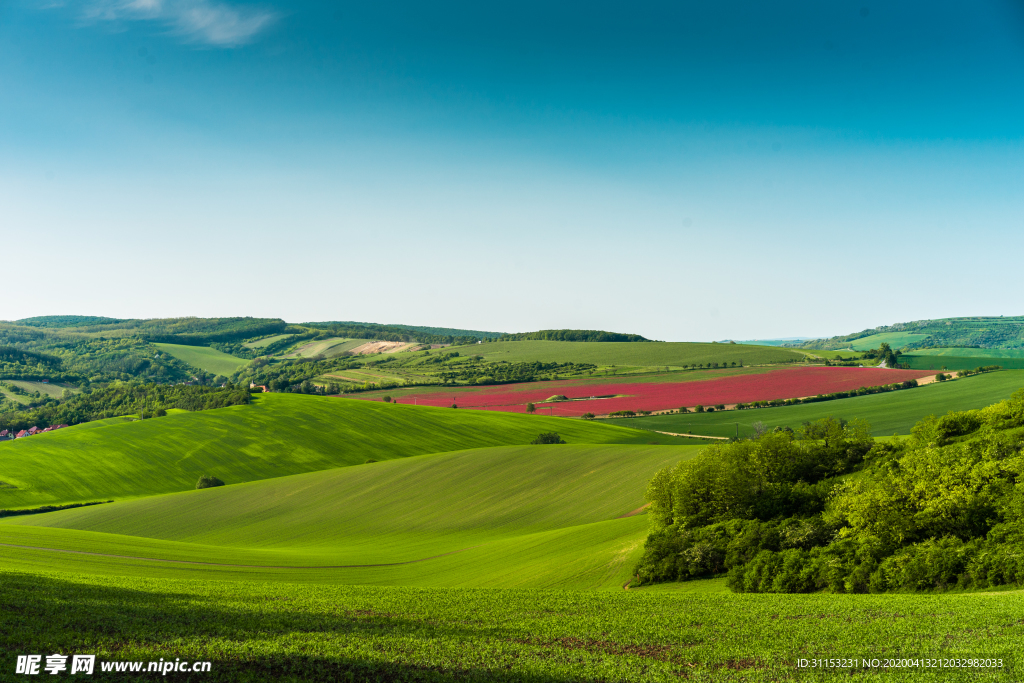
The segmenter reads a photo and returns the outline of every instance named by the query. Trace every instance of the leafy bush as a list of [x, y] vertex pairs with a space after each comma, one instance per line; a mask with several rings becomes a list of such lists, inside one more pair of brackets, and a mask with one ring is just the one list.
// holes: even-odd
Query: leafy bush
[[556, 432], [552, 432], [548, 433], [542, 433], [535, 439], [530, 444], [564, 444], [566, 443]]
[[225, 486], [224, 482], [218, 478], [207, 475], [202, 475], [199, 479], [196, 485], [196, 489], [202, 489], [214, 487]]

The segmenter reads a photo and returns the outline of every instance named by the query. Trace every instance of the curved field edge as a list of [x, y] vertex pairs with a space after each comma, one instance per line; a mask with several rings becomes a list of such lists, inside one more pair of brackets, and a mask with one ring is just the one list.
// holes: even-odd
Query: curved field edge
[[401, 405], [289, 394], [257, 394], [252, 404], [176, 415], [138, 422], [115, 423], [89, 429], [70, 429], [0, 444], [0, 480], [17, 488], [0, 488], [0, 507], [5, 509], [106, 499], [123, 499], [193, 489], [201, 474], [216, 476], [230, 484], [389, 459], [476, 447], [527, 444], [542, 432], [558, 432], [569, 443], [647, 443], [652, 435], [641, 431], [564, 419]]
[[681, 679], [762, 681], [860, 679], [906, 681], [979, 679], [979, 671], [880, 670], [857, 666], [842, 671], [798, 669], [797, 658], [1003, 657], [1004, 668], [985, 672], [986, 680], [1019, 680], [1024, 673], [1020, 659], [1013, 656], [1024, 630], [1019, 618], [1024, 602], [1021, 592], [959, 595], [750, 595], [657, 593], [638, 591], [599, 592], [308, 585], [276, 583], [133, 578], [5, 571], [0, 576], [0, 604], [20, 607], [0, 611], [0, 666], [13, 666], [16, 652], [82, 652], [84, 642], [100, 661], [156, 661], [170, 654], [184, 660], [213, 662], [205, 681], [474, 680], [543, 682], [593, 680], [677, 681]]

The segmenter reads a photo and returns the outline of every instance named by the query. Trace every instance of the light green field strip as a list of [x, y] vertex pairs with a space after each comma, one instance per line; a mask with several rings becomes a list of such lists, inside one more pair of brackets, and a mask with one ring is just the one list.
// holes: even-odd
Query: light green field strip
[[770, 427], [785, 426], [797, 429], [805, 422], [832, 416], [848, 419], [859, 418], [869, 422], [875, 435], [908, 434], [915, 423], [930, 414], [941, 415], [952, 410], [978, 409], [1007, 398], [1024, 386], [1024, 370], [1007, 370], [939, 383], [935, 383], [914, 389], [794, 406], [697, 414], [655, 416], [606, 421], [635, 428], [678, 433], [691, 433], [714, 436], [735, 436], [737, 422], [740, 426], [740, 437], [753, 434], [752, 423], [759, 421]]
[[290, 334], [279, 334], [252, 342], [243, 343], [243, 346], [253, 349], [258, 349], [263, 348], [273, 343], [295, 335]]
[[15, 380], [4, 380], [29, 392], [40, 391], [44, 396], [48, 396], [54, 398], [61, 398], [65, 388], [70, 388], [74, 394], [79, 392], [73, 387], [67, 387], [63, 385], [33, 381]]
[[649, 433], [574, 420], [493, 412], [456, 410], [291, 394], [256, 394], [252, 404], [176, 415], [153, 419], [63, 430], [36, 437], [0, 443], [0, 479], [19, 488], [0, 490], [0, 509], [137, 497], [192, 489], [201, 474], [216, 476], [231, 484], [358, 464], [370, 459], [382, 460], [469, 448], [530, 443], [541, 432], [557, 431], [570, 443], [645, 443], [651, 439]]
[[282, 357], [293, 358], [300, 356], [310, 358], [321, 354], [328, 358], [335, 357], [360, 346], [370, 341], [365, 339], [332, 338], [324, 340], [320, 340], [301, 345], [293, 349]]
[[700, 343], [662, 342], [571, 342], [549, 341], [521, 341], [517, 342], [497, 342], [452, 348], [464, 356], [480, 355], [487, 361], [532, 362], [536, 361], [589, 363], [601, 366], [616, 365], [646, 367], [671, 366], [680, 367], [694, 363], [701, 363], [742, 361], [747, 365], [804, 359], [805, 354], [795, 350], [764, 346]]
[[1024, 349], [969, 348], [930, 348], [916, 350], [912, 352], [917, 355], [938, 356], [946, 356], [970, 358], [978, 357], [983, 358], [1007, 358], [1024, 359]]
[[927, 352], [907, 354], [900, 356], [900, 362], [908, 365], [913, 369], [919, 369], [937, 372], [944, 370], [953, 371], [967, 369], [971, 370], [981, 366], [998, 366], [1004, 369], [1024, 369], [1024, 358], [1007, 357], [1003, 358], [995, 357], [961, 356], [950, 355], [944, 356], [938, 356], [922, 355]]
[[883, 343], [887, 343], [894, 349], [898, 349], [918, 341], [925, 339], [931, 335], [902, 332], [890, 332], [877, 334], [855, 340], [850, 343], [850, 347], [858, 351], [864, 351], [877, 348]]
[[155, 346], [187, 364], [213, 374], [227, 376], [249, 361], [238, 358], [209, 347], [191, 346], [162, 343], [156, 343]]

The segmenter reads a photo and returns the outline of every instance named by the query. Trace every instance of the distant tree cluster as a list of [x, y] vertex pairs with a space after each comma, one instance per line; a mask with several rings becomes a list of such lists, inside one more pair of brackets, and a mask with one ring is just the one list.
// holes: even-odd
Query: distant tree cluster
[[618, 333], [596, 330], [577, 330], [561, 329], [559, 330], [543, 330], [529, 333], [509, 334], [500, 337], [499, 341], [515, 341], [538, 340], [588, 342], [644, 342], [651, 341], [639, 335]]
[[559, 374], [580, 374], [596, 370], [596, 365], [584, 363], [545, 363], [537, 361], [531, 362], [513, 362], [501, 361], [494, 363], [488, 363], [461, 365], [443, 370], [439, 375], [440, 379], [445, 382], [460, 382], [480, 384], [499, 384], [523, 382], [529, 382]]
[[813, 403], [894, 391], [914, 388], [918, 386], [917, 380], [908, 380], [902, 382], [884, 385], [865, 387], [843, 392], [837, 392], [802, 398], [778, 399], [767, 401], [757, 401], [749, 403], [739, 403], [735, 405], [737, 410], [794, 405], [805, 403]]

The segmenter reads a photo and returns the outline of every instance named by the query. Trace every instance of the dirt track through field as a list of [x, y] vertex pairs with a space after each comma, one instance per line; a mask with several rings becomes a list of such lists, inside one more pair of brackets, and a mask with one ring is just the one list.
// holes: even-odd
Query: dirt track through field
[[400, 566], [422, 562], [460, 553], [479, 547], [487, 544], [482, 544], [420, 559], [391, 563], [351, 565], [294, 566], [255, 565], [222, 563], [129, 556], [74, 550], [49, 548], [1, 543], [0, 546], [23, 549], [94, 556], [143, 561], [193, 565], [246, 568], [269, 569], [333, 569], [366, 568]]

